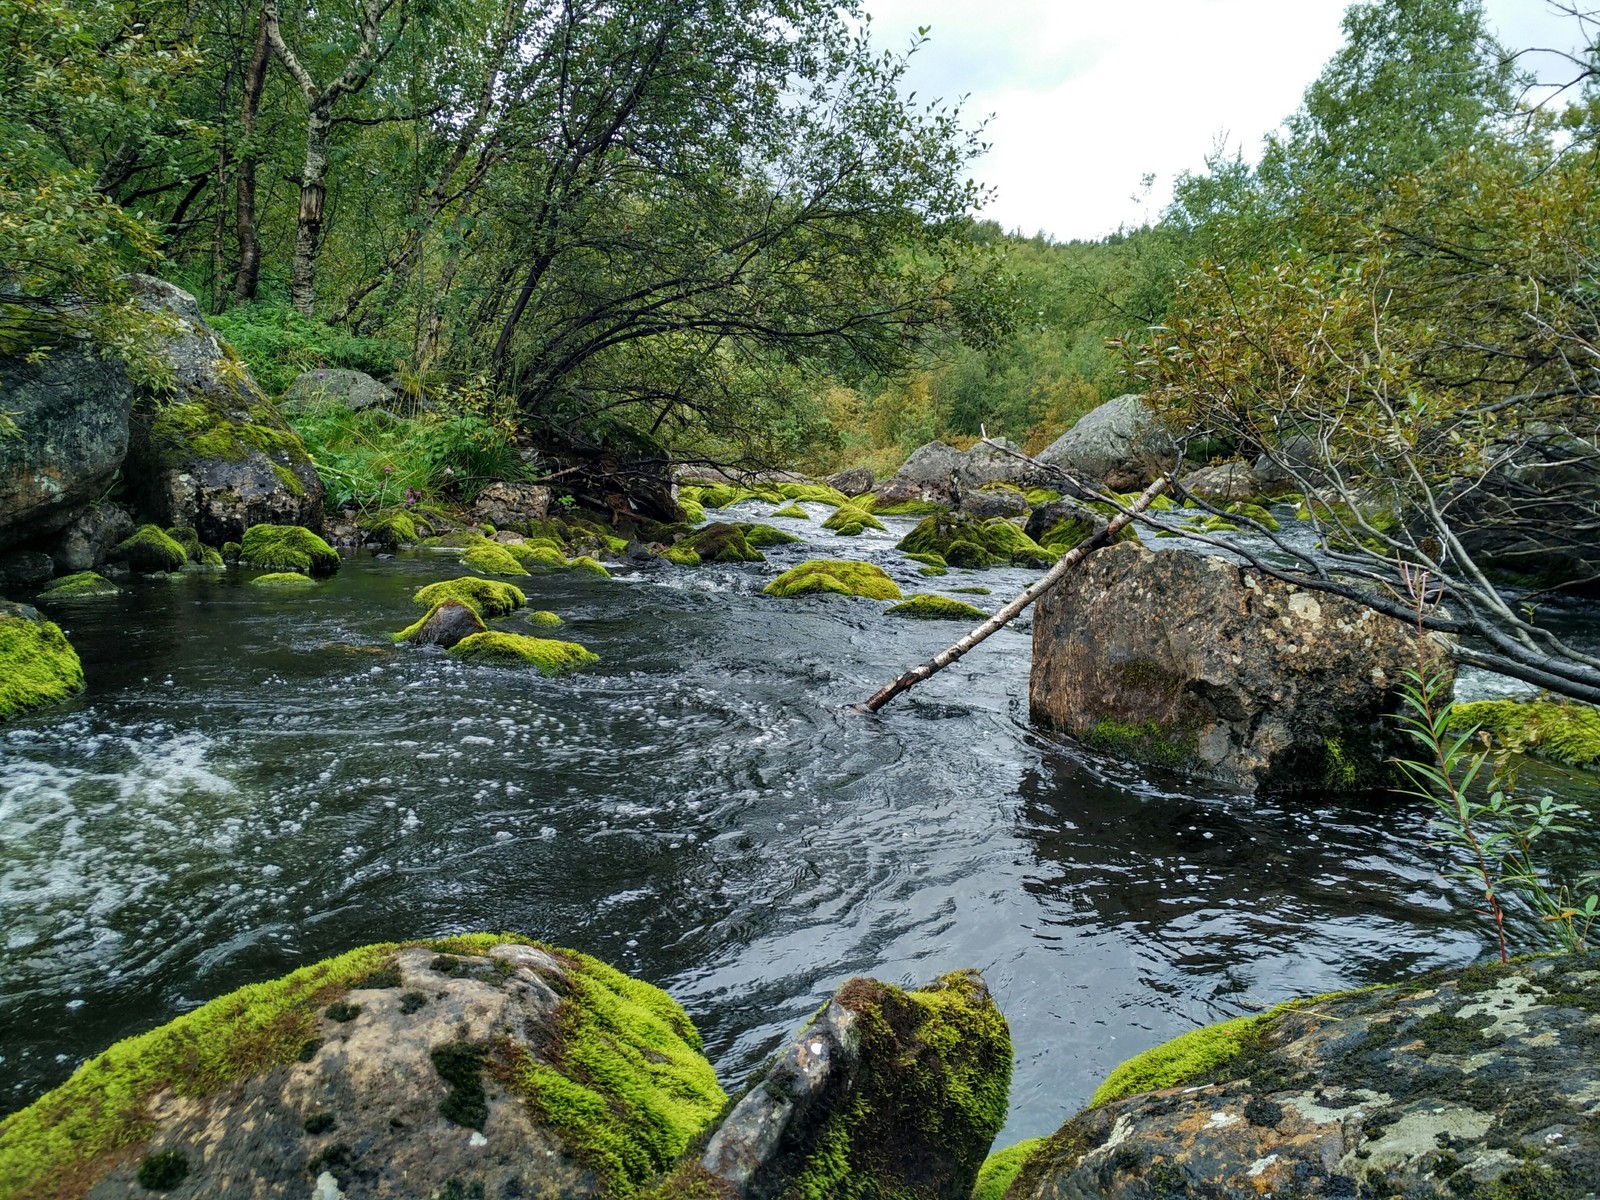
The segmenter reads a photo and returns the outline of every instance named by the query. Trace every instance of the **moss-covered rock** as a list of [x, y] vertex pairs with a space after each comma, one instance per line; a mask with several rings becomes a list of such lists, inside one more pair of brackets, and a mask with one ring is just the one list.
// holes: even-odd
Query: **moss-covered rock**
[[741, 524], [740, 528], [744, 534], [747, 545], [754, 548], [763, 549], [779, 545], [795, 543], [801, 540], [797, 536], [784, 532], [766, 524]]
[[684, 516], [685, 520], [693, 524], [703, 523], [707, 518], [705, 508], [698, 500], [680, 495], [678, 505]]
[[179, 1177], [184, 1195], [310, 1195], [321, 1173], [357, 1195], [379, 1177], [404, 1180], [403, 1194], [424, 1197], [559, 1195], [585, 1200], [631, 1196], [675, 1162], [709, 1127], [726, 1102], [691, 1022], [665, 993], [581, 954], [551, 948], [513, 934], [470, 934], [436, 940], [367, 946], [214, 1000], [151, 1032], [117, 1043], [34, 1104], [0, 1121], [0, 1179], [6, 1195], [41, 1200], [136, 1194]]
[[694, 551], [703, 562], [765, 562], [765, 556], [749, 545], [741, 525], [718, 522], [709, 525], [680, 542], [678, 546]]
[[865, 509], [847, 503], [842, 505], [823, 522], [823, 528], [831, 530], [840, 536], [857, 536], [866, 529], [886, 530], [884, 524]]
[[178, 571], [187, 563], [188, 557], [182, 545], [157, 526], [147, 523], [113, 549], [110, 556], [113, 561], [125, 562], [131, 571], [147, 574]]
[[672, 545], [664, 548], [660, 553], [660, 557], [676, 565], [685, 566], [701, 566], [702, 560], [698, 552], [693, 547], [682, 545]]
[[51, 602], [106, 597], [119, 594], [122, 589], [91, 570], [57, 578], [45, 587], [38, 597], [41, 602]]
[[785, 571], [763, 589], [763, 594], [783, 598], [819, 593], [827, 593], [883, 600], [903, 598], [900, 589], [882, 569], [874, 565], [856, 561], [812, 560]]
[[168, 537], [183, 547], [187, 559], [192, 562], [200, 562], [202, 547], [198, 534], [192, 527], [176, 526], [165, 530]]
[[782, 483], [774, 486], [774, 490], [789, 501], [802, 501], [820, 503], [837, 507], [850, 503], [850, 498], [838, 489], [827, 484], [815, 483]]
[[463, 560], [465, 566], [478, 574], [511, 576], [526, 576], [530, 571], [505, 547], [492, 542], [485, 541], [468, 550]]
[[239, 561], [242, 551], [241, 543], [234, 541], [226, 541], [221, 548], [221, 556], [226, 565], [236, 565]]
[[448, 649], [468, 637], [485, 632], [487, 628], [477, 610], [461, 600], [446, 599], [433, 606], [421, 619], [391, 637], [395, 642], [408, 642], [414, 645], [435, 645]]
[[36, 610], [26, 606], [0, 601], [0, 720], [63, 700], [84, 686], [82, 667], [76, 652], [58, 625], [40, 617]]
[[259, 524], [246, 530], [241, 541], [240, 560], [242, 564], [267, 570], [303, 573], [313, 575], [331, 575], [339, 569], [340, 559], [336, 551], [318, 535], [301, 526], [283, 526]]
[[907, 559], [932, 567], [945, 568], [949, 565], [944, 558], [937, 553], [913, 552], [905, 555]]
[[792, 503], [773, 511], [770, 517], [810, 521], [810, 515], [796, 503]]
[[403, 510], [390, 510], [379, 514], [362, 524], [362, 533], [367, 541], [391, 550], [404, 546], [417, 544], [422, 536], [415, 518], [411, 513]]
[[941, 514], [950, 511], [950, 506], [932, 501], [912, 499], [887, 504], [875, 503], [868, 505], [863, 504], [862, 500], [871, 498], [859, 498], [854, 502], [860, 507], [866, 507], [877, 516], [928, 516]]
[[987, 614], [970, 604], [937, 594], [919, 593], [910, 597], [904, 602], [885, 610], [886, 615], [910, 619], [931, 620], [960, 620], [972, 622], [981, 622], [987, 619]]
[[536, 667], [542, 674], [551, 675], [566, 673], [599, 660], [599, 656], [579, 644], [552, 639], [536, 638], [490, 630], [465, 638], [447, 651], [454, 657], [477, 664]]
[[1487, 731], [1504, 747], [1516, 753], [1525, 753], [1574, 766], [1589, 768], [1600, 768], [1600, 710], [1580, 703], [1543, 699], [1499, 699], [1456, 704], [1451, 711], [1449, 723], [1453, 732], [1461, 733], [1475, 728]]
[[940, 566], [925, 565], [918, 568], [918, 572], [919, 576], [926, 577], [942, 577], [949, 574], [948, 568]]
[[1026, 1161], [1045, 1142], [1045, 1138], [1033, 1138], [1018, 1143], [988, 1156], [979, 1172], [970, 1200], [1002, 1200]]
[[925, 519], [898, 543], [898, 548], [907, 553], [939, 555], [951, 566], [970, 569], [980, 569], [999, 563], [1044, 567], [1052, 564], [1059, 555], [1059, 550], [1048, 550], [1037, 543], [1015, 524], [1003, 518], [980, 520], [958, 513], [942, 513]]
[[526, 596], [517, 586], [499, 581], [468, 576], [426, 585], [414, 592], [412, 600], [427, 609], [447, 600], [457, 600], [471, 607], [486, 619], [504, 615], [526, 605]]
[[525, 568], [564, 569], [568, 566], [568, 561], [562, 550], [547, 539], [538, 539], [527, 543], [506, 545], [502, 549]]
[[315, 586], [315, 580], [309, 576], [298, 572], [272, 572], [255, 577], [249, 581], [251, 586], [274, 588], [294, 588]]
[[552, 628], [562, 626], [565, 622], [557, 613], [547, 610], [537, 610], [531, 612], [526, 616], [529, 623], [543, 627]]
[[604, 578], [611, 578], [611, 572], [601, 563], [588, 555], [580, 555], [568, 561], [567, 567], [574, 570]]

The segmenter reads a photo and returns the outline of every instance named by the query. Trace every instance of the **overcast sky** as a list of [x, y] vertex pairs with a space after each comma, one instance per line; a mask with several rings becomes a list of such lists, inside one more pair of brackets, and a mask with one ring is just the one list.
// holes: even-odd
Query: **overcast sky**
[[[878, 44], [902, 49], [920, 25], [931, 26], [930, 41], [915, 57], [908, 85], [923, 96], [969, 97], [966, 108], [974, 116], [994, 115], [986, 133], [992, 148], [975, 173], [998, 191], [984, 215], [1029, 235], [1040, 230], [1059, 239], [1093, 238], [1159, 215], [1177, 172], [1198, 169], [1219, 137], [1255, 160], [1263, 137], [1297, 107], [1303, 91], [1340, 44], [1339, 23], [1347, 0], [1007, 0], [865, 0]], [[1485, 0], [1485, 7], [1503, 42], [1516, 48], [1576, 40], [1570, 19], [1560, 18], [1541, 0]], [[1138, 196], [1146, 173], [1157, 177], [1148, 197]]]

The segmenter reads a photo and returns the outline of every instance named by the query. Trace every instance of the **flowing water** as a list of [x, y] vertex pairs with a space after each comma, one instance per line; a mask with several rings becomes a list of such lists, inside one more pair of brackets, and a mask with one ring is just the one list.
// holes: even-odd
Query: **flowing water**
[[[956, 967], [981, 967], [1011, 1024], [1017, 1057], [1007, 1141], [1053, 1131], [1119, 1060], [1186, 1029], [1297, 995], [1384, 980], [1416, 968], [1468, 963], [1486, 949], [1485, 931], [1456, 887], [1444, 882], [1425, 804], [1410, 801], [1250, 800], [1120, 765], [1031, 731], [1026, 706], [1031, 631], [1024, 620], [872, 718], [847, 707], [952, 639], [962, 626], [884, 619], [879, 602], [828, 597], [775, 601], [759, 591], [783, 567], [823, 554], [878, 560], [910, 591], [987, 585], [994, 594], [961, 596], [992, 612], [1033, 576], [1016, 569], [924, 580], [891, 547], [912, 522], [850, 540], [781, 518], [776, 523], [820, 543], [769, 550], [767, 564], [626, 572], [611, 581], [565, 572], [522, 580], [533, 608], [555, 609], [602, 663], [569, 679], [462, 665], [432, 650], [393, 649], [386, 635], [415, 619], [414, 588], [463, 571], [440, 554], [350, 558], [336, 577], [307, 592], [249, 588], [238, 572], [132, 583], [124, 596], [55, 610], [82, 656], [89, 686], [81, 698], [0, 728], [0, 1113], [23, 1105], [114, 1039], [150, 1028], [215, 995], [366, 942], [504, 928], [587, 951], [667, 988], [693, 1016], [726, 1084], [735, 1085], [844, 979], [860, 973], [912, 986]], [[497, 627], [538, 634], [519, 613]], [[763, 519], [769, 505], [748, 504], [738, 519]]]

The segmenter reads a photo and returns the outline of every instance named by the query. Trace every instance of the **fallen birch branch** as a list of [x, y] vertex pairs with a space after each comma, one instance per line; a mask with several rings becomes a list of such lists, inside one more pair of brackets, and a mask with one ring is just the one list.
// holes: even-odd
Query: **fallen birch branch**
[[1105, 529], [1085, 540], [1062, 556], [1048, 572], [1013, 599], [985, 622], [927, 661], [903, 673], [868, 699], [860, 708], [867, 712], [877, 712], [892, 699], [953, 663], [1018, 616], [1040, 596], [1057, 584], [1065, 575], [1097, 549], [1110, 543], [1130, 521], [1167, 488], [1167, 477], [1157, 479], [1121, 511], [1109, 520]]

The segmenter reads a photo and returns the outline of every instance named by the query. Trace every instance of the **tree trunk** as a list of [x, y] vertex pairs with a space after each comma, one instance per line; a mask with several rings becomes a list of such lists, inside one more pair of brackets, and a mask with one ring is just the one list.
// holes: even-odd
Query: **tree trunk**
[[305, 156], [300, 178], [301, 190], [291, 277], [291, 301], [297, 311], [309, 318], [314, 315], [316, 258], [322, 232], [328, 140], [332, 124], [331, 112], [319, 104], [308, 111]]
[[235, 228], [239, 251], [238, 265], [232, 292], [236, 301], [247, 302], [256, 299], [259, 282], [261, 251], [256, 220], [256, 180], [257, 158], [254, 136], [269, 60], [269, 44], [265, 14], [259, 18], [255, 45], [245, 78], [241, 111], [241, 155], [237, 172]]

